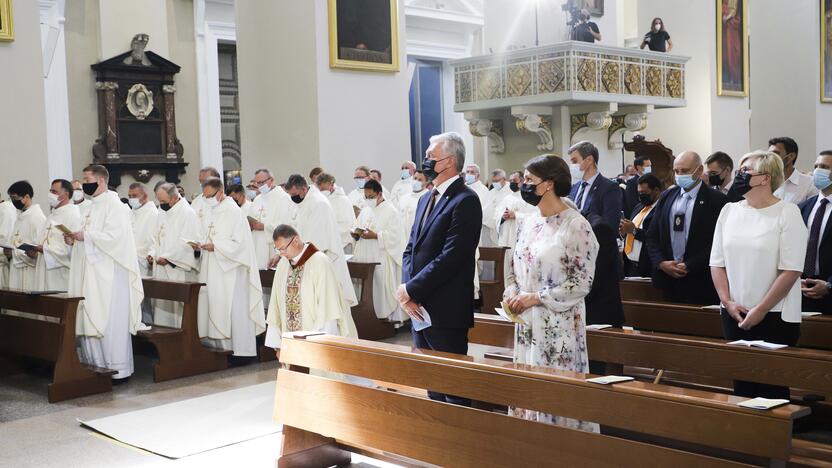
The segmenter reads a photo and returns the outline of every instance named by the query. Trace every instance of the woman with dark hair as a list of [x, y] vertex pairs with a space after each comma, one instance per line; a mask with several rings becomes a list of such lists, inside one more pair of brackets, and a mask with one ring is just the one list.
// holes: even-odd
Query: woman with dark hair
[[644, 37], [640, 47], [643, 50], [647, 45], [651, 51], [665, 52], [669, 52], [672, 50], [673, 46], [669, 33], [665, 30], [663, 20], [659, 17], [657, 17], [652, 20], [651, 29]]
[[[554, 155], [544, 155], [533, 158], [525, 165], [524, 180], [521, 189], [522, 199], [538, 209], [518, 219], [518, 232], [503, 300], [512, 313], [518, 315], [524, 323], [516, 325], [514, 353], [515, 362], [524, 364], [585, 373], [589, 371], [586, 342], [584, 297], [590, 292], [594, 274], [596, 257], [599, 247], [590, 224], [578, 211], [568, 206], [564, 200], [571, 190], [571, 179], [569, 167], [563, 159]], [[595, 425], [528, 410], [512, 408], [512, 415], [588, 430], [596, 429]]]

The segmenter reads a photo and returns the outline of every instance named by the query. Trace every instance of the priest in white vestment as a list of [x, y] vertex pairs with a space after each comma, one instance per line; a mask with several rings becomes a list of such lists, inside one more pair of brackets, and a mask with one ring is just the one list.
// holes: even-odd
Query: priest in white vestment
[[[73, 245], [68, 291], [70, 295], [85, 297], [78, 307], [76, 330], [80, 360], [86, 364], [118, 371], [112, 378], [121, 380], [133, 374], [133, 360], [131, 336], [148, 327], [141, 323], [141, 303], [144, 297], [143, 287], [137, 259], [129, 209], [121, 202], [117, 193], [108, 190], [109, 173], [105, 167], [98, 165], [90, 165], [83, 170], [83, 191], [93, 199], [87, 214], [82, 216], [81, 230], [65, 236], [65, 241]], [[75, 249], [78, 244], [83, 244], [83, 248]]]
[[522, 182], [522, 173], [518, 172], [514, 172], [510, 175], [509, 182], [509, 186], [510, 194], [502, 199], [500, 203], [495, 208], [491, 222], [495, 228], [495, 232], [497, 236], [496, 243], [497, 247], [507, 247], [504, 274], [508, 274], [510, 267], [510, 263], [517, 240], [517, 219], [529, 213], [536, 211], [536, 208], [522, 200], [519, 189]]
[[474, 191], [478, 196], [482, 205], [485, 205], [485, 199], [489, 190], [480, 180], [480, 170], [478, 165], [474, 164], [471, 164], [466, 167], [465, 182], [468, 188]]
[[[206, 226], [205, 222], [207, 213], [207, 209], [204, 204], [204, 199], [202, 193], [199, 193], [191, 202], [190, 204], [199, 219], [203, 237], [204, 237]], [[216, 178], [222, 180], [218, 170], [210, 166], [206, 166], [201, 169], [198, 174], [198, 179], [200, 186], [209, 178]]]
[[428, 183], [423, 172], [418, 169], [414, 174], [409, 193], [399, 198], [398, 207], [401, 217], [405, 237], [408, 238], [415, 222], [415, 217], [418, 206], [419, 199], [426, 193], [433, 189], [432, 185]]
[[37, 290], [62, 291], [68, 291], [69, 272], [71, 259], [70, 255], [71, 249], [64, 240], [64, 233], [56, 226], [62, 226], [74, 233], [80, 230], [82, 222], [79, 207], [72, 202], [73, 192], [72, 184], [68, 180], [59, 179], [52, 182], [48, 198], [51, 212], [47, 219], [42, 239], [38, 247], [39, 254], [36, 267]]
[[191, 246], [201, 251], [201, 260], [199, 281], [206, 285], [200, 291], [198, 322], [199, 334], [205, 346], [232, 351], [234, 356], [256, 356], [256, 335], [265, 331], [265, 322], [262, 293], [259, 273], [256, 263], [251, 232], [248, 222], [235, 202], [224, 194], [222, 182], [215, 178], [208, 178], [203, 185], [203, 199], [207, 210], [206, 217], [207, 222], [205, 236], [198, 246]]
[[380, 263], [374, 268], [373, 285], [373, 301], [375, 313], [378, 318], [396, 322], [403, 322], [409, 317], [401, 308], [395, 296], [396, 290], [401, 283], [403, 252], [407, 242], [403, 231], [399, 212], [392, 203], [384, 198], [381, 185], [372, 179], [365, 184], [365, 197], [368, 203], [359, 215], [357, 222], [358, 229], [361, 230], [361, 237], [356, 241], [353, 260], [357, 262]]
[[293, 202], [297, 204], [296, 215], [292, 225], [306, 241], [312, 243], [332, 260], [335, 272], [342, 286], [342, 292], [345, 300], [350, 307], [358, 303], [349, 272], [333, 209], [324, 195], [317, 191], [310, 190], [304, 177], [296, 174], [289, 177], [285, 187]]
[[267, 169], [258, 169], [255, 174], [255, 183], [258, 187], [260, 194], [253, 203], [251, 219], [247, 220], [251, 230], [258, 269], [263, 270], [269, 268], [272, 260], [276, 257], [273, 246], [272, 234], [277, 225], [291, 223], [296, 207], [283, 189], [277, 185], [272, 173]]
[[36, 265], [38, 254], [36, 249], [23, 251], [19, 247], [25, 244], [33, 247], [40, 244], [45, 230], [46, 217], [38, 204], [33, 204], [33, 189], [30, 183], [26, 181], [18, 181], [11, 185], [7, 193], [18, 212], [17, 218], [13, 232], [10, 246], [15, 248], [8, 250], [7, 257], [10, 261], [9, 285], [10, 289], [37, 290]]
[[494, 223], [495, 213], [497, 207], [505, 197], [511, 193], [507, 180], [505, 171], [501, 169], [496, 169], [491, 173], [492, 183], [492, 189], [488, 191], [484, 201], [483, 210], [483, 227], [481, 233], [481, 241], [480, 246], [485, 247], [493, 247], [497, 245], [497, 238], [496, 227]]
[[[165, 183], [158, 187], [155, 194], [161, 211], [157, 219], [157, 228], [153, 237], [154, 242], [149, 259], [153, 265], [153, 278], [166, 281], [197, 282], [199, 261], [193, 249], [187, 241], [199, 242], [201, 233], [197, 216], [191, 206], [179, 195], [175, 184]], [[154, 299], [153, 324], [176, 328], [181, 327], [184, 304], [182, 302]]]
[[313, 243], [304, 242], [296, 230], [289, 225], [280, 225], [274, 231], [274, 246], [282, 258], [278, 263], [276, 268], [267, 317], [268, 328], [264, 345], [276, 349], [279, 357], [282, 333], [300, 331], [319, 331], [334, 335], [358, 338], [358, 334], [352, 317], [349, 305], [343, 300], [339, 281], [330, 258], [318, 250]]
[[149, 201], [149, 197], [144, 185], [136, 182], [131, 184], [128, 191], [128, 202], [132, 211], [132, 224], [136, 246], [136, 252], [142, 277], [150, 277], [152, 273], [152, 265], [146, 261], [153, 246], [153, 235], [157, 226], [157, 219], [158, 211], [155, 205]]
[[[17, 218], [17, 212], [10, 200], [4, 200], [0, 199], [0, 245], [11, 246], [14, 233], [14, 228]], [[8, 257], [5, 255], [0, 255], [0, 288], [4, 289], [9, 287], [9, 271], [11, 251]]]
[[414, 174], [416, 170], [416, 164], [412, 161], [404, 161], [401, 166], [400, 179], [396, 181], [387, 197], [388, 201], [392, 202], [394, 206], [399, 206], [399, 202], [402, 197], [406, 196], [412, 192], [413, 181]]
[[363, 207], [364, 197], [363, 188], [366, 181], [370, 180], [370, 169], [365, 166], [360, 166], [355, 169], [353, 181], [354, 183], [354, 188], [348, 195], [348, 197], [353, 206], [359, 210]]
[[320, 173], [316, 179], [319, 191], [327, 198], [334, 212], [339, 233], [345, 252], [352, 252], [352, 248], [353, 242], [352, 233], [356, 225], [356, 215], [352, 204], [345, 194], [343, 188], [337, 185], [334, 176], [327, 173]]
[[254, 215], [253, 203], [247, 198], [246, 189], [240, 184], [232, 184], [226, 190], [226, 195], [232, 198], [242, 210], [243, 214], [247, 217], [253, 217]]

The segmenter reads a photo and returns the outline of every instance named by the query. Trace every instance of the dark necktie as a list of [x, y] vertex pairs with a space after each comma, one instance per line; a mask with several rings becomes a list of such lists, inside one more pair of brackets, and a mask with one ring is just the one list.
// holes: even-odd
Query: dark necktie
[[576, 198], [575, 203], [579, 211], [582, 211], [582, 202], [585, 195], [586, 189], [588, 182], [584, 181], [582, 181]]
[[813, 219], [809, 236], [807, 252], [806, 253], [804, 268], [804, 273], [806, 277], [812, 277], [816, 275], [816, 270], [817, 256], [822, 224], [826, 210], [826, 206], [829, 202], [827, 198], [820, 199], [820, 205], [817, 209]]
[[421, 227], [419, 232], [421, 232], [425, 227], [427, 220], [435, 206], [436, 200], [439, 193], [437, 189], [434, 189], [431, 193], [431, 198], [426, 209], [424, 217], [422, 221]]

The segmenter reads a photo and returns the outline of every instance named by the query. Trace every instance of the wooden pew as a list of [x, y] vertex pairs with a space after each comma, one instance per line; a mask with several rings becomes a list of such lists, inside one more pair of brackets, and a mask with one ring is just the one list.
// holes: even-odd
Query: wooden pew
[[375, 268], [380, 263], [369, 263], [353, 262], [347, 262], [349, 271], [351, 278], [360, 280], [361, 284], [361, 294], [358, 300], [358, 304], [351, 308], [351, 313], [358, 332], [359, 338], [370, 340], [380, 340], [389, 338], [395, 335], [395, 328], [392, 323], [378, 318], [375, 312], [373, 301], [373, 277]]
[[496, 314], [494, 309], [500, 306], [505, 288], [505, 257], [508, 247], [479, 247], [480, 262], [493, 262], [494, 266], [494, 280], [486, 280], [480, 279], [480, 296], [482, 300], [482, 312], [488, 314]]
[[[626, 325], [643, 330], [716, 338], [723, 338], [720, 311], [700, 306], [661, 302], [635, 301], [623, 300]], [[800, 347], [819, 349], [832, 349], [832, 316], [820, 316], [804, 317], [801, 326], [801, 335], [798, 343]]]
[[69, 296], [65, 294], [33, 295], [26, 291], [12, 290], [0, 290], [0, 308], [48, 317], [44, 319], [29, 315], [23, 317], [0, 313], [0, 352], [13, 357], [25, 357], [38, 359], [54, 363], [52, 381], [48, 386], [48, 401], [52, 403], [93, 394], [112, 391], [112, 377], [117, 371], [85, 365], [80, 362], [76, 350], [76, 317], [78, 304], [83, 298]]
[[[275, 415], [284, 428], [284, 439], [278, 466], [326, 466], [348, 464], [353, 451], [401, 464], [426, 463], [443, 466], [590, 466], [739, 466], [783, 464], [790, 455], [793, 420], [809, 413], [808, 408], [788, 405], [764, 413], [737, 407], [742, 398], [638, 382], [604, 386], [586, 382], [587, 375], [518, 365], [386, 344], [328, 336], [306, 336], [303, 340], [286, 334], [280, 360], [290, 368], [278, 370]], [[496, 404], [540, 411], [605, 425], [619, 430], [625, 435], [610, 436], [530, 421], [496, 413], [441, 403], [405, 393], [365, 387], [330, 378], [308, 375], [309, 369], [342, 373], [414, 388], [429, 389]]]
[[[276, 361], [275, 350], [262, 344], [265, 340], [265, 332], [257, 336], [258, 342], [258, 358], [259, 362], [263, 362]], [[264, 295], [269, 295], [274, 281], [275, 270], [266, 269], [268, 270], [259, 270], [261, 285]], [[266, 314], [268, 313], [268, 306], [264, 301], [264, 306]]]
[[184, 306], [181, 328], [174, 328], [154, 325], [148, 330], [138, 332], [137, 336], [150, 342], [156, 348], [160, 361], [154, 365], [154, 381], [158, 382], [226, 369], [231, 351], [216, 350], [203, 346], [199, 338], [197, 317], [199, 291], [203, 284], [197, 283], [166, 281], [148, 278], [143, 278], [143, 285], [146, 298], [183, 302]]
[[662, 302], [664, 298], [662, 291], [652, 286], [651, 278], [628, 278], [620, 281], [620, 289], [622, 300]]

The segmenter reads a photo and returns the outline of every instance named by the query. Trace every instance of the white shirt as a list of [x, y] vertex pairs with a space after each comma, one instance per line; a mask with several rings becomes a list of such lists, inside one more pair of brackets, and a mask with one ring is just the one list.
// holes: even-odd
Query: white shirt
[[818, 193], [814, 185], [812, 176], [804, 174], [795, 169], [792, 174], [774, 193], [774, 195], [784, 201], [796, 204], [798, 204], [813, 196]]
[[727, 195], [730, 189], [733, 186], [734, 182], [733, 176], [730, 181], [722, 187], [718, 188], [720, 192], [726, 195]]
[[[808, 234], [798, 207], [791, 203], [779, 202], [767, 208], [755, 209], [748, 206], [746, 201], [729, 203], [722, 209], [715, 229], [709, 266], [725, 268], [729, 283], [731, 298], [736, 302], [750, 309], [760, 303], [771, 288], [780, 271], [803, 271], [805, 259]], [[770, 312], [780, 312], [784, 322], [801, 323], [801, 300], [800, 281], [797, 279], [783, 300], [771, 308]]]
[[[820, 230], [820, 236], [818, 244], [818, 251], [819, 251], [823, 235], [826, 230], [832, 209], [832, 194], [825, 197], [820, 193], [812, 210], [809, 215], [807, 229], [810, 233], [816, 213], [820, 206], [821, 200], [825, 199], [829, 201], [826, 207]], [[816, 256], [815, 272], [819, 272], [820, 268], [819, 261], [820, 257], [819, 252]]]

